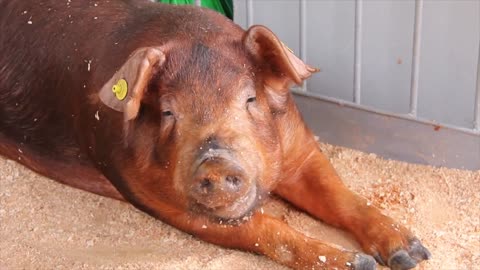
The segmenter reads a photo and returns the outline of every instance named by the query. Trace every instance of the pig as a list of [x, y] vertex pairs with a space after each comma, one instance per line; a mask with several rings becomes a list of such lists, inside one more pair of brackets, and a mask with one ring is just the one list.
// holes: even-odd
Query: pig
[[[279, 263], [295, 269], [376, 269], [376, 262], [394, 269], [409, 269], [430, 258], [430, 253], [408, 229], [382, 213], [363, 198], [348, 189], [320, 149], [311, 131], [303, 121], [289, 88], [298, 85], [317, 71], [300, 60], [266, 27], [257, 24], [245, 30], [221, 15], [206, 9], [190, 6], [173, 6], [137, 0], [110, 1], [2, 0], [0, 7], [0, 153], [43, 175], [70, 186], [130, 203], [147, 214], [210, 243], [265, 255]], [[279, 219], [259, 210], [262, 203], [270, 194], [274, 194], [316, 218], [351, 233], [363, 249], [363, 253], [344, 250], [298, 232]]]

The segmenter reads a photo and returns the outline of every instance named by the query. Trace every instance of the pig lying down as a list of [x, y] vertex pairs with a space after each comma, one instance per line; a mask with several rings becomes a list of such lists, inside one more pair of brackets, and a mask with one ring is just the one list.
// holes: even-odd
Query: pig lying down
[[[302, 120], [289, 90], [292, 85], [301, 83], [316, 70], [305, 64], [289, 51], [270, 30], [262, 26], [253, 26], [246, 31], [215, 12], [188, 6], [170, 6], [142, 1], [56, 1], [0, 0], [0, 154], [15, 160], [41, 174], [71, 186], [127, 202], [164, 222], [204, 240], [221, 246], [263, 254], [280, 263], [295, 269], [375, 269], [376, 261], [393, 269], [410, 269], [430, 257], [430, 253], [411, 232], [347, 189], [317, 145], [313, 135]], [[302, 234], [281, 221], [259, 210], [262, 202], [270, 194], [275, 194], [322, 221], [350, 232], [361, 245], [364, 253], [343, 250]]]

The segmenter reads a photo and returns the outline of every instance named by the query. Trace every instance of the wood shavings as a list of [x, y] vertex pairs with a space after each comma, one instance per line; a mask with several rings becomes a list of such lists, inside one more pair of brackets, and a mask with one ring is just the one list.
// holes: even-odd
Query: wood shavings
[[[68, 187], [40, 176], [13, 161], [0, 157], [0, 253], [1, 267], [8, 269], [27, 268], [51, 269], [56, 268], [82, 269], [288, 269], [262, 256], [219, 247], [202, 241], [150, 217], [127, 204]], [[363, 196], [374, 206], [380, 207], [383, 212], [411, 229], [432, 252], [433, 260], [422, 263], [419, 268], [425, 270], [448, 269], [473, 269], [480, 264], [480, 171], [468, 171], [430, 167], [380, 159], [373, 155], [321, 143], [322, 151], [328, 156], [344, 181], [351, 189]], [[297, 210], [281, 200], [269, 200], [263, 207], [265, 213], [282, 219], [294, 228], [311, 237], [324, 240], [334, 246], [351, 250], [360, 250], [359, 246], [348, 234], [324, 224]], [[288, 260], [288, 252], [284, 252], [284, 257]], [[326, 257], [327, 262], [336, 258]], [[319, 265], [324, 258], [318, 258]], [[278, 235], [282, 232], [272, 232]]]

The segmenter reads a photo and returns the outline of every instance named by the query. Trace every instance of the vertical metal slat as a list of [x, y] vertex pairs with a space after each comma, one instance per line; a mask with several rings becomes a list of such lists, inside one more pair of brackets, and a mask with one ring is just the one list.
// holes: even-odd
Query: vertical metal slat
[[411, 85], [410, 92], [410, 103], [409, 114], [414, 117], [418, 116], [417, 115], [418, 95], [419, 72], [421, 41], [422, 36], [421, 33], [422, 28], [423, 0], [416, 0], [415, 6], [414, 29], [413, 45], [412, 58]]
[[[300, 57], [302, 61], [306, 63], [307, 61], [307, 36], [306, 29], [307, 25], [306, 6], [306, 0], [300, 0], [300, 24], [299, 22], [300, 28], [299, 44], [300, 50]], [[303, 91], [307, 91], [307, 81], [304, 81], [302, 86], [301, 89]]]
[[253, 0], [247, 0], [246, 12], [247, 18], [247, 28], [253, 25]]
[[479, 131], [480, 131], [480, 41], [479, 43], [479, 51], [477, 67], [476, 89], [476, 101], [474, 107], [474, 130]]
[[361, 78], [362, 42], [362, 28], [363, 4], [363, 0], [355, 0], [355, 18], [354, 51], [354, 91], [353, 102], [360, 105], [361, 99]]

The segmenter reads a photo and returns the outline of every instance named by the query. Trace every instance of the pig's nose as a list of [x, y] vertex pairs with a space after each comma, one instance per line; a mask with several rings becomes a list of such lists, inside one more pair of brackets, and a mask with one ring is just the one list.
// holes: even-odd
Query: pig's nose
[[205, 161], [200, 164], [193, 176], [193, 184], [191, 188], [191, 192], [193, 196], [199, 203], [212, 208], [224, 206], [230, 204], [243, 195], [248, 188], [248, 183], [246, 175], [243, 171], [235, 162], [221, 158], [213, 158]]
[[212, 193], [218, 190], [224, 192], [234, 193], [239, 191], [243, 182], [239, 176], [227, 175], [229, 176], [210, 177], [206, 177], [199, 179], [198, 184], [198, 189], [201, 194], [207, 195]]

